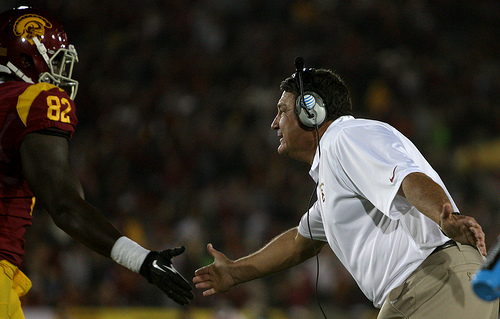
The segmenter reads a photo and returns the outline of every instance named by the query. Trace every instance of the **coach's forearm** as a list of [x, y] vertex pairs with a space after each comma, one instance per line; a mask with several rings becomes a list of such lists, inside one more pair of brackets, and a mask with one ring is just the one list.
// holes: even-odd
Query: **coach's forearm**
[[411, 173], [403, 180], [400, 193], [406, 197], [410, 203], [416, 207], [419, 211], [434, 221], [439, 224], [441, 210], [445, 203], [451, 203], [448, 197], [440, 185], [436, 183], [428, 176], [422, 173]]
[[[283, 233], [275, 238], [260, 250], [250, 255], [237, 260], [231, 265], [233, 281], [237, 284], [268, 276], [287, 269], [299, 264], [308, 259], [314, 256], [314, 249], [311, 240], [300, 235], [296, 227]], [[319, 251], [326, 243], [315, 241], [316, 247]]]

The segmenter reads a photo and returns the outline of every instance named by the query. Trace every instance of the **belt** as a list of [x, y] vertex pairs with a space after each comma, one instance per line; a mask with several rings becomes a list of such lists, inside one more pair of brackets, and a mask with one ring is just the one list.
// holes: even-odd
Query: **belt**
[[452, 240], [450, 240], [435, 248], [431, 255], [447, 248], [455, 246], [458, 246], [456, 242]]

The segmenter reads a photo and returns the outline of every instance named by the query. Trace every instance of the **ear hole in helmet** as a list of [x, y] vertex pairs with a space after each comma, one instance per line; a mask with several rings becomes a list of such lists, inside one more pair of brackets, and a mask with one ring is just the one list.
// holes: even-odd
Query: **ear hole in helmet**
[[24, 53], [20, 53], [20, 56], [22, 61], [25, 66], [26, 67], [30, 67], [34, 66], [34, 61], [32, 57]]

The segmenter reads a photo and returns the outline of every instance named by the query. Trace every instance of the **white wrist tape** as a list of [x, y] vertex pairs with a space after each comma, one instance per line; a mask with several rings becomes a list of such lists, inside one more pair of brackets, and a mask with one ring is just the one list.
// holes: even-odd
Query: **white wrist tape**
[[150, 251], [144, 248], [124, 235], [117, 240], [112, 248], [110, 256], [112, 260], [125, 267], [137, 273], [139, 273], [140, 268], [144, 261], [146, 257]]

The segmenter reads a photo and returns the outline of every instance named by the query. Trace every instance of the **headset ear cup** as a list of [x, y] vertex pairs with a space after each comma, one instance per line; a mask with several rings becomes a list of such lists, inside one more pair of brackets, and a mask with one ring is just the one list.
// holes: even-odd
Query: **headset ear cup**
[[[323, 99], [316, 93], [311, 91], [305, 91], [304, 94], [304, 99], [306, 103], [309, 114], [305, 111], [306, 106], [302, 105], [301, 107], [301, 97], [299, 96], [297, 97], [295, 107], [296, 114], [297, 114], [301, 123], [308, 127], [320, 126], [325, 121], [326, 117], [326, 109], [324, 105]], [[309, 117], [310, 113], [311, 117]]]

